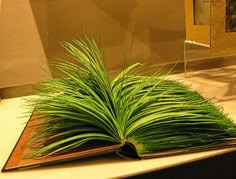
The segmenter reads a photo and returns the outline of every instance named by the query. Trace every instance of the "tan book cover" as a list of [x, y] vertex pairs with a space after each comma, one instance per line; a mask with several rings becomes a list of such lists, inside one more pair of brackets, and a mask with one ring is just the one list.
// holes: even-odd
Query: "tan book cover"
[[144, 159], [158, 157], [162, 157], [174, 155], [185, 154], [196, 152], [200, 152], [205, 151], [219, 149], [232, 147], [236, 146], [236, 141], [225, 142], [223, 143], [206, 147], [198, 147], [193, 149], [183, 150], [185, 149], [171, 150], [169, 151], [150, 154], [140, 155], [138, 156], [133, 149], [129, 145], [116, 144], [94, 143], [90, 143], [86, 145], [80, 147], [77, 151], [73, 151], [70, 153], [42, 158], [30, 159], [23, 159], [24, 155], [25, 155], [35, 150], [29, 147], [25, 147], [30, 137], [33, 133], [32, 125], [35, 125], [35, 121], [31, 121], [30, 119], [23, 131], [15, 146], [10, 155], [3, 168], [2, 167], [2, 172], [17, 170], [28, 169], [43, 166], [47, 166], [59, 163], [67, 162], [84, 158], [94, 156], [105, 154], [112, 153], [116, 154], [124, 158], [133, 158]]

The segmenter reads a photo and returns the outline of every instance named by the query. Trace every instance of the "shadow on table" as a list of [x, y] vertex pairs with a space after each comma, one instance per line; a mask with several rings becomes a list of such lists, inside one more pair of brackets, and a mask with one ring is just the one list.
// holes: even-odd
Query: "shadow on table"
[[218, 156], [186, 164], [181, 165], [158, 171], [153, 170], [148, 173], [141, 173], [136, 175], [124, 177], [123, 178], [145, 179], [149, 178], [168, 179], [207, 179], [205, 178], [214, 179], [235, 179], [236, 177], [236, 172], [235, 168], [236, 164], [236, 152], [230, 152], [232, 153], [225, 154]]

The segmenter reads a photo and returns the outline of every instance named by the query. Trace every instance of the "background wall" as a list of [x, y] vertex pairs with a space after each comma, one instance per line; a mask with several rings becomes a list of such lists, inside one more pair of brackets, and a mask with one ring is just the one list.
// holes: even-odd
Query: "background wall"
[[153, 65], [171, 63], [183, 60], [183, 42], [185, 38], [184, 11], [184, 0], [173, 1], [151, 0], [77, 0], [6, 0], [2, 0], [2, 8], [0, 36], [0, 60], [1, 64], [0, 69], [0, 88], [34, 83], [41, 79], [42, 74], [46, 74], [39, 67], [47, 68], [42, 62], [51, 61], [56, 57], [64, 56], [64, 50], [58, 45], [58, 41], [65, 40], [69, 40], [80, 35], [82, 27], [86, 27], [87, 31], [96, 37], [102, 36], [105, 49], [109, 49], [109, 54], [105, 61], [110, 71], [116, 71], [122, 68], [123, 60], [123, 51], [121, 45], [121, 40], [120, 31], [123, 33], [128, 46], [131, 37], [132, 27], [134, 25], [135, 39], [132, 54], [129, 63], [136, 61], [148, 62]]
[[28, 1], [24, 0], [19, 1], [15, 0], [2, 0], [1, 4], [0, 29], [0, 88], [8, 87], [13, 86], [18, 86], [26, 84], [32, 84], [43, 78], [41, 77], [46, 73], [41, 69], [43, 68], [47, 70], [47, 67], [45, 63], [47, 61], [38, 31], [33, 14], [31, 7]]

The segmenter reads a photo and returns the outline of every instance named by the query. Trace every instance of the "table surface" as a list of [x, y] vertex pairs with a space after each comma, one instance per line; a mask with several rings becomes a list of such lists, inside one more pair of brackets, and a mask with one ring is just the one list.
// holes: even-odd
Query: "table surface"
[[[0, 173], [0, 178], [5, 179], [20, 178], [28, 179], [32, 178], [36, 179], [55, 178], [57, 177], [61, 179], [86, 178], [116, 178], [120, 176], [128, 176], [134, 174], [157, 170], [158, 170], [198, 160], [230, 152], [236, 150], [236, 148], [232, 148], [228, 149], [225, 149], [203, 152], [158, 158], [141, 160], [130, 160], [121, 158], [115, 155], [102, 156], [88, 159], [78, 160], [73, 162], [56, 165], [48, 167], [38, 168], [27, 170], [16, 171]], [[11, 152], [21, 133], [22, 132], [28, 117], [21, 117], [26, 110], [22, 108], [23, 102], [22, 97], [18, 98], [6, 99], [0, 102], [0, 117], [1, 121], [0, 130], [0, 167], [2, 168]], [[226, 113], [234, 120], [236, 119], [236, 109], [235, 111], [236, 97], [234, 91], [232, 93], [232, 87], [231, 82], [223, 80], [217, 80], [214, 78], [209, 78], [209, 75], [203, 76], [198, 74], [192, 74], [192, 76], [185, 82], [193, 84], [193, 88], [199, 91], [205, 91], [204, 96], [209, 97], [216, 96], [216, 102], [224, 107]], [[183, 75], [175, 75], [170, 78], [183, 78]], [[231, 89], [232, 94], [228, 95]], [[235, 90], [234, 85], [233, 88]]]

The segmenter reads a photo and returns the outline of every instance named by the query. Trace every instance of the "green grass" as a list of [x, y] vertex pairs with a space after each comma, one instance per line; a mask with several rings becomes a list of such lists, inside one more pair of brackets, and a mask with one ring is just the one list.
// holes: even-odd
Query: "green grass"
[[36, 94], [40, 97], [27, 101], [29, 105], [34, 107], [34, 115], [39, 125], [34, 126], [35, 134], [30, 140], [28, 145], [32, 147], [41, 143], [42, 147], [36, 151], [24, 157], [26, 158], [43, 157], [64, 153], [77, 148], [89, 142], [96, 141], [124, 144], [128, 142], [133, 144], [139, 155], [150, 154], [175, 149], [187, 149], [214, 144], [236, 139], [236, 126], [223, 112], [223, 110], [216, 106], [209, 100], [205, 99], [199, 94], [183, 84], [177, 81], [168, 80], [165, 75], [161, 75], [158, 72], [152, 76], [143, 76], [139, 72], [146, 68], [143, 64], [137, 63], [126, 68], [112, 81], [110, 79], [103, 61], [103, 52], [100, 50], [92, 37], [85, 35], [85, 39], [73, 40], [71, 43], [67, 42], [60, 43], [74, 61], [73, 63], [63, 59], [59, 59], [51, 65], [62, 73], [57, 75], [58, 78], [41, 82], [39, 92]]

